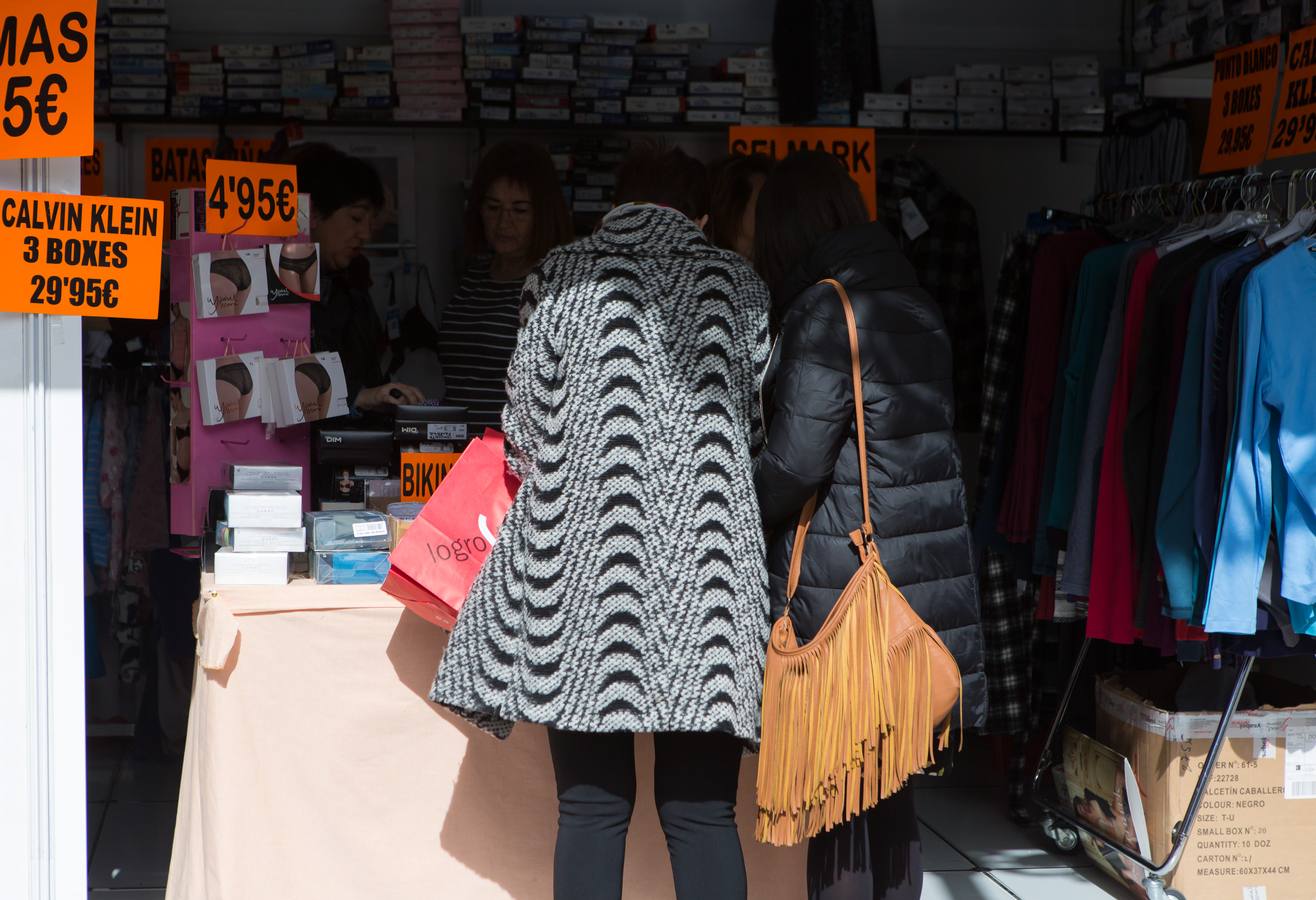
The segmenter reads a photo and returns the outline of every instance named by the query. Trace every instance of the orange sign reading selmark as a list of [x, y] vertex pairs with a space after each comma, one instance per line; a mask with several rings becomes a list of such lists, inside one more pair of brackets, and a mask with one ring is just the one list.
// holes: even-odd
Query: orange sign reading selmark
[[1277, 87], [1280, 59], [1280, 41], [1277, 35], [1240, 47], [1217, 52], [1214, 63], [1214, 80], [1207, 140], [1202, 156], [1201, 173], [1208, 173], [1241, 168], [1258, 164], [1265, 159], [1271, 119]]
[[94, 80], [95, 0], [5, 0], [0, 32], [0, 158], [81, 157], [92, 152], [94, 129]]
[[1316, 26], [1309, 26], [1290, 34], [1283, 80], [1280, 90], [1279, 108], [1270, 133], [1269, 156], [1276, 157], [1304, 154], [1316, 151]]
[[436, 489], [460, 457], [460, 453], [427, 453], [405, 452], [401, 454], [401, 499], [405, 502], [427, 502]]
[[240, 231], [248, 235], [283, 237], [297, 235], [298, 191], [296, 166], [213, 159], [206, 161], [207, 230], [213, 233], [231, 233]]
[[841, 127], [832, 128], [820, 127], [734, 126], [729, 129], [729, 149], [732, 155], [764, 154], [774, 159], [781, 159], [798, 150], [820, 150], [831, 154], [844, 164], [852, 179], [858, 184], [871, 214], [876, 216], [876, 159], [875, 134], [873, 129]]
[[159, 201], [0, 191], [0, 312], [12, 312], [150, 319], [158, 316], [162, 249], [163, 208]]

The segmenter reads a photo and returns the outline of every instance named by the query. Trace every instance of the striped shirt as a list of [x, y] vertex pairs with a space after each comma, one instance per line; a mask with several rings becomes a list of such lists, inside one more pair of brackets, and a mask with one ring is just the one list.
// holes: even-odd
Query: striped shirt
[[471, 261], [443, 315], [438, 342], [438, 352], [446, 385], [445, 403], [468, 408], [467, 422], [475, 435], [487, 427], [501, 428], [501, 414], [507, 399], [505, 383], [508, 364], [515, 348], [519, 324], [523, 280], [501, 281], [492, 278], [491, 257], [483, 256]]

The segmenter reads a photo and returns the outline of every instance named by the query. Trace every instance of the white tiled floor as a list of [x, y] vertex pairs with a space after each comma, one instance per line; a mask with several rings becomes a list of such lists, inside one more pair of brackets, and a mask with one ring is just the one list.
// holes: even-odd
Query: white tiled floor
[[[1005, 811], [1004, 794], [991, 757], [971, 752], [965, 755], [951, 778], [919, 780], [917, 804], [923, 827], [925, 878], [923, 900], [1101, 900], [1126, 897], [1081, 855], [1061, 856], [1052, 851], [1036, 829], [1023, 829], [1011, 822]], [[89, 900], [163, 900], [170, 853], [180, 769], [177, 763], [135, 760], [121, 743], [102, 741], [89, 746], [88, 798]]]

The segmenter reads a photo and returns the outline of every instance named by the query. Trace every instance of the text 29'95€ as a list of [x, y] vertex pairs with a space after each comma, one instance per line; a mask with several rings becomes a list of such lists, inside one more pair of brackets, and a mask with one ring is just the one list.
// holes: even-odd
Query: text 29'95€
[[149, 319], [156, 318], [159, 307], [163, 206], [159, 201], [0, 191], [0, 312], [14, 312]]
[[5, 0], [0, 11], [0, 158], [80, 157], [92, 152], [94, 134], [94, 82], [95, 0]]

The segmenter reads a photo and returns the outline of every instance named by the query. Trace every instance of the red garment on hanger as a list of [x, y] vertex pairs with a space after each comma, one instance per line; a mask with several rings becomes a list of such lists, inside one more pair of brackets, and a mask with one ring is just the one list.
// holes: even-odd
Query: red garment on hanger
[[1124, 475], [1124, 436], [1141, 338], [1149, 285], [1159, 260], [1156, 250], [1148, 250], [1139, 257], [1131, 281], [1126, 304], [1120, 361], [1107, 420], [1101, 463], [1093, 546], [1091, 585], [1088, 612], [1087, 636], [1122, 644], [1133, 644], [1139, 635], [1135, 625], [1135, 605], [1138, 581], [1130, 521], [1130, 506]]
[[1009, 542], [1030, 543], [1035, 539], [1058, 364], [1066, 336], [1062, 333], [1080, 269], [1087, 254], [1110, 243], [1105, 237], [1095, 232], [1082, 231], [1043, 237], [1036, 251], [1030, 292], [1026, 358], [1016, 427], [1015, 450], [997, 521], [997, 529]]

